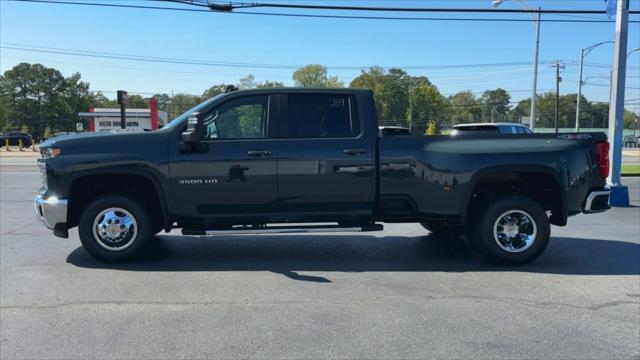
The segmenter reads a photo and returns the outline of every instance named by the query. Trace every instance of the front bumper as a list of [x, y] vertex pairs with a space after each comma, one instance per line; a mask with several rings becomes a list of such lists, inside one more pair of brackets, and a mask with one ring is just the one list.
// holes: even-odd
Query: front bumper
[[604, 189], [605, 190], [590, 191], [586, 198], [584, 202], [583, 213], [593, 213], [602, 212], [607, 210], [611, 208], [609, 202], [610, 190]]
[[55, 230], [57, 226], [66, 226], [67, 216], [68, 200], [64, 199], [59, 199], [52, 197], [45, 199], [40, 195], [35, 197], [34, 202], [35, 212], [37, 217], [41, 222], [45, 226], [49, 229]]

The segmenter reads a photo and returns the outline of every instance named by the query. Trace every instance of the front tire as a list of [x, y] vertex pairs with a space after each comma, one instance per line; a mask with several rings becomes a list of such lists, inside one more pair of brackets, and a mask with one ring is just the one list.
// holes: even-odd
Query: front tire
[[467, 235], [474, 248], [484, 255], [492, 262], [508, 265], [524, 265], [532, 261], [542, 254], [548, 245], [550, 234], [550, 226], [549, 219], [544, 209], [536, 202], [529, 198], [522, 196], [512, 196], [499, 199], [490, 204], [479, 209], [479, 213]]
[[107, 194], [94, 199], [84, 210], [79, 220], [79, 236], [83, 246], [88, 253], [101, 260], [109, 262], [123, 261], [132, 257], [140, 252], [149, 242], [154, 233], [153, 223], [151, 214], [139, 201], [126, 196]]

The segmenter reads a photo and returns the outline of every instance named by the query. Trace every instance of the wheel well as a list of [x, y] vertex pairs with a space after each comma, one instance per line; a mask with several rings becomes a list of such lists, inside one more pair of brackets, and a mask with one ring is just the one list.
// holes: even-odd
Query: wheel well
[[162, 209], [162, 204], [159, 195], [153, 182], [145, 176], [126, 174], [97, 174], [84, 176], [73, 181], [69, 193], [69, 204], [67, 226], [69, 228], [76, 226], [85, 207], [94, 199], [99, 196], [109, 193], [130, 196], [140, 200], [145, 207], [151, 211], [151, 215], [158, 231], [165, 227]]
[[550, 218], [551, 223], [558, 225], [566, 225], [566, 216], [564, 213], [563, 199], [560, 186], [552, 175], [539, 172], [502, 172], [489, 174], [479, 179], [475, 185], [471, 195], [467, 209], [467, 219], [474, 217], [474, 210], [483, 204], [496, 198], [508, 195], [522, 195], [530, 198], [541, 206], [546, 211], [551, 211], [552, 216]]

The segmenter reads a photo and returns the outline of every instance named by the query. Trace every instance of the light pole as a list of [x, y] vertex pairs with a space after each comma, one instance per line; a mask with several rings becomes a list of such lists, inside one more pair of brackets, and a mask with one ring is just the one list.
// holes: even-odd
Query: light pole
[[[536, 32], [534, 57], [533, 80], [530, 117], [530, 128], [532, 131], [535, 129], [536, 113], [537, 84], [538, 70], [539, 47], [540, 37], [540, 22], [541, 16], [540, 7], [536, 10], [527, 6], [525, 0], [512, 0], [520, 5], [524, 9], [532, 12], [536, 12], [538, 16], [534, 17], [530, 12], [529, 15], [534, 23]], [[494, 8], [500, 6], [505, 0], [492, 0], [491, 4]]]
[[611, 162], [610, 172], [607, 180], [610, 190], [610, 195], [609, 204], [612, 206], [629, 207], [629, 197], [628, 188], [622, 184], [621, 177], [622, 148], [623, 130], [623, 120], [624, 106], [628, 33], [628, 21], [629, 12], [626, 7], [627, 1], [618, 1], [616, 4], [616, 14], [615, 39], [610, 98], [608, 139], [611, 144], [609, 154], [609, 158]]
[[590, 46], [586, 48], [581, 49], [580, 61], [579, 78], [578, 92], [576, 109], [575, 132], [579, 132], [580, 105], [581, 103], [581, 90], [584, 83], [582, 79], [583, 73], [583, 67], [584, 57], [588, 55], [592, 50], [599, 46], [609, 43], [613, 43], [613, 41], [605, 41]]
[[[637, 112], [636, 115], [634, 133], [634, 137], [636, 136], [636, 132], [638, 129], [639, 119], [639, 115]], [[640, 51], [640, 48], [635, 48], [627, 53], [627, 61], [629, 56], [629, 55], [633, 54], [632, 53]]]
[[498, 118], [499, 120], [500, 113], [496, 111], [496, 107], [501, 105], [498, 104], [498, 105], [493, 106], [491, 110], [491, 123], [494, 123], [494, 112], [498, 114]]

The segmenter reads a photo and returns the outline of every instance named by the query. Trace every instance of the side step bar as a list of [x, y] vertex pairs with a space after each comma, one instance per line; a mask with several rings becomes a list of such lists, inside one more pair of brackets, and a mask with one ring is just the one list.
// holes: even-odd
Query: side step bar
[[383, 231], [383, 225], [379, 224], [370, 224], [360, 227], [344, 227], [337, 225], [309, 225], [303, 226], [287, 225], [257, 226], [235, 226], [231, 228], [218, 230], [210, 229], [193, 229], [185, 228], [181, 230], [183, 235], [203, 236], [226, 235], [246, 235], [269, 234], [291, 234], [308, 233], [339, 232], [362, 232]]

